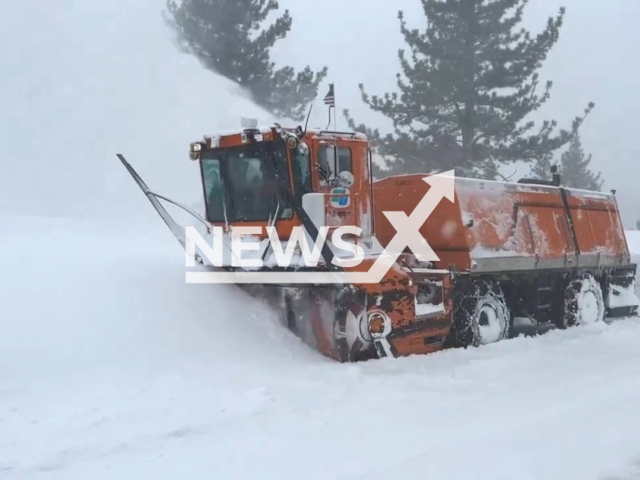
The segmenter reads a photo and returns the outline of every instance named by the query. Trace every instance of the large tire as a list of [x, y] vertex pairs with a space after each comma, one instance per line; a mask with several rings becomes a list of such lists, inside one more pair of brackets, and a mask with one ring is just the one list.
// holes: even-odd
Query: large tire
[[605, 311], [605, 304], [602, 289], [600, 284], [593, 275], [588, 274], [579, 278], [573, 279], [567, 286], [564, 293], [564, 309], [562, 321], [562, 327], [566, 328], [581, 325], [593, 324], [601, 322], [606, 322]]
[[454, 318], [451, 339], [452, 346], [465, 348], [471, 346], [478, 346], [498, 342], [508, 337], [511, 325], [511, 313], [501, 288], [496, 282], [481, 281], [473, 284], [456, 296]]

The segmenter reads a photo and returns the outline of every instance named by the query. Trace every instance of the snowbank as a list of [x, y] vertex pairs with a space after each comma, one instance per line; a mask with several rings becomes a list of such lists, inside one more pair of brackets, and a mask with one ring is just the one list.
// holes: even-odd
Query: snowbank
[[0, 479], [153, 479], [262, 478], [325, 480], [329, 478], [421, 478], [427, 470], [439, 478], [460, 480], [537, 479], [597, 478], [623, 473], [640, 455], [637, 439], [640, 419], [635, 413], [640, 392], [640, 319], [545, 334], [537, 339], [521, 338], [476, 349], [449, 351], [424, 357], [377, 361], [354, 365], [339, 365], [319, 356], [280, 326], [274, 314], [250, 297], [231, 287], [184, 284], [184, 255], [161, 221], [149, 228], [122, 224], [4, 216], [0, 220], [0, 405]]
[[636, 262], [640, 259], [640, 230], [626, 230], [625, 233], [626, 238], [629, 250], [631, 254], [633, 261]]
[[[636, 264], [640, 266], [640, 231], [636, 230], [626, 230], [625, 233], [626, 238], [631, 257], [631, 261]], [[640, 275], [638, 274], [635, 286], [636, 295], [640, 297]], [[640, 268], [636, 270], [640, 273]]]
[[[110, 219], [122, 217], [151, 219], [154, 214], [114, 155], [123, 152], [152, 188], [191, 205], [202, 195], [197, 164], [188, 159], [188, 143], [218, 130], [238, 128], [242, 116], [256, 118], [262, 123], [271, 123], [274, 119], [253, 104], [235, 84], [203, 69], [194, 58], [178, 51], [162, 18], [163, 0], [151, 0], [95, 2], [68, 0], [31, 0], [27, 2], [9, 2], [0, 18], [0, 65], [6, 66], [0, 78], [0, 90], [7, 94], [0, 96], [0, 143], [3, 147], [0, 163], [0, 210], [32, 214]], [[30, 26], [25, 36], [25, 18]]]

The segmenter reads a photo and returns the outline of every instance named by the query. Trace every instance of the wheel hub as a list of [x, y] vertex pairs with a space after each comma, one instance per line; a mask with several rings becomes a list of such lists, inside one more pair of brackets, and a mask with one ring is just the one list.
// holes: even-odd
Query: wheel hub
[[582, 296], [578, 305], [580, 322], [582, 324], [593, 324], [598, 322], [599, 316], [599, 309], [598, 300], [594, 292], [589, 290], [585, 292]]
[[478, 325], [480, 336], [480, 344], [488, 344], [498, 342], [501, 338], [504, 326], [496, 309], [490, 305], [483, 305], [478, 312]]

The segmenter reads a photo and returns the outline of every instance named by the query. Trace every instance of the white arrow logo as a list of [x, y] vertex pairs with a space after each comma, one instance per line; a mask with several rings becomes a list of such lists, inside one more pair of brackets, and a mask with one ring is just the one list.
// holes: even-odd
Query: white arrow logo
[[454, 171], [450, 170], [433, 176], [423, 178], [431, 187], [408, 217], [403, 211], [395, 211], [383, 212], [396, 231], [395, 235], [368, 272], [349, 273], [353, 283], [378, 283], [408, 246], [420, 261], [439, 261], [438, 257], [422, 235], [419, 230], [442, 200], [445, 197], [453, 203], [455, 198], [454, 193]]
[[400, 211], [383, 212], [397, 232], [385, 250], [390, 253], [400, 255], [408, 246], [420, 261], [438, 261], [438, 257], [421, 234], [419, 230], [433, 212], [442, 199], [446, 198], [454, 203], [454, 185], [453, 170], [435, 176], [422, 178], [431, 187], [409, 216]]

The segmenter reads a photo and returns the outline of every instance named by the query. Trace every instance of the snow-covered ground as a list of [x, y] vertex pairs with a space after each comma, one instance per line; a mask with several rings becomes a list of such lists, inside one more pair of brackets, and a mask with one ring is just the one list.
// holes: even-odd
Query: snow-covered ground
[[258, 479], [418, 479], [428, 475], [443, 479], [632, 479], [640, 462], [640, 348], [640, 318], [593, 327], [550, 332], [538, 338], [520, 338], [476, 349], [443, 352], [429, 356], [346, 365], [336, 364], [317, 355], [278, 325], [275, 315], [234, 287], [184, 284], [184, 256], [162, 223], [134, 226], [31, 217], [3, 216], [0, 223], [0, 306], [0, 478], [15, 479]]
[[626, 236], [628, 247], [631, 253], [632, 258], [632, 262], [640, 264], [640, 230], [626, 230]]

